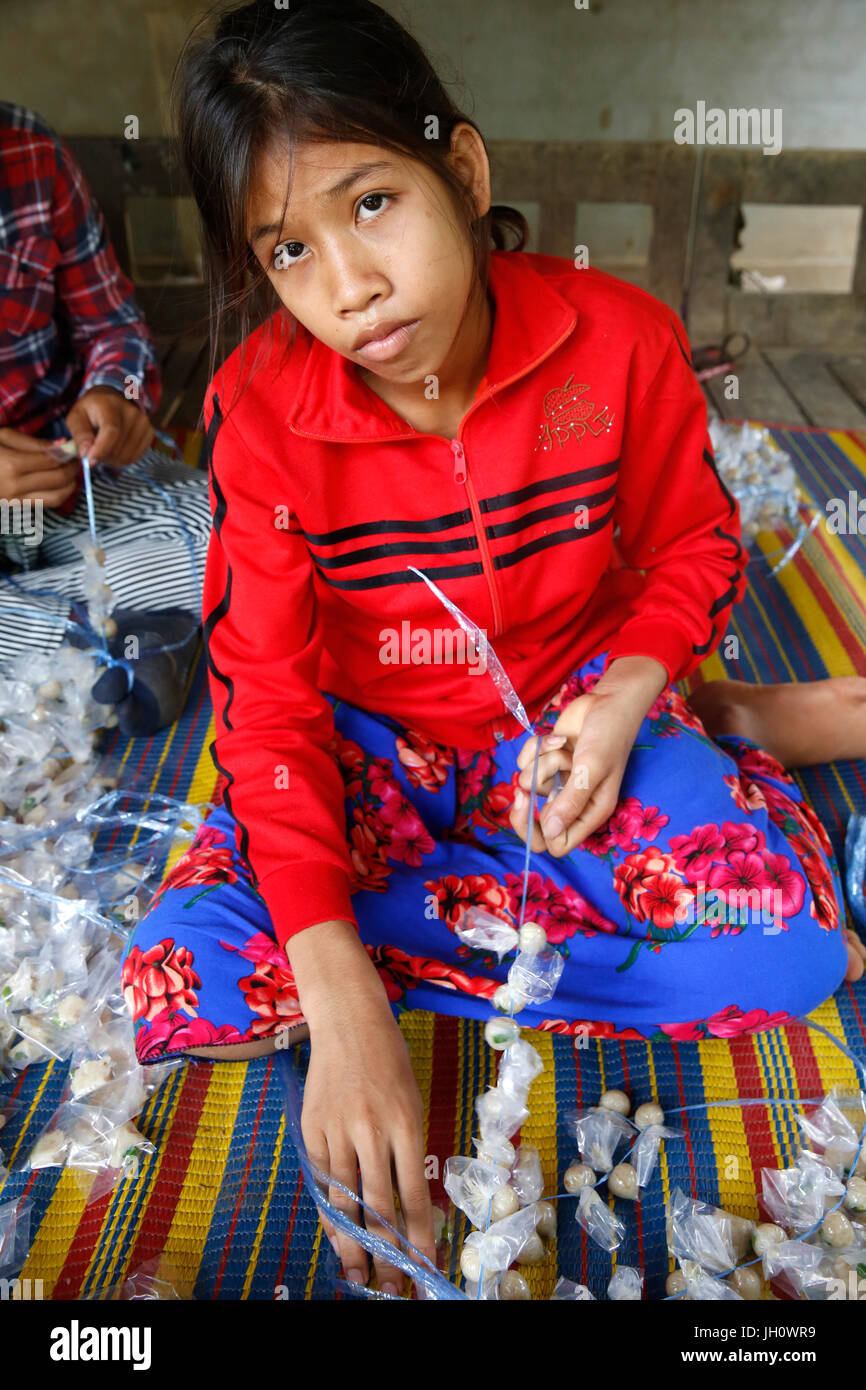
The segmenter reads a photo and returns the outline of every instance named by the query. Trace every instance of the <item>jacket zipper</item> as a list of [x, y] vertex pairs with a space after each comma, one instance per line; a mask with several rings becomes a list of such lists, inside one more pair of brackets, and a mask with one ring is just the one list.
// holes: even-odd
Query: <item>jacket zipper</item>
[[[469, 476], [461, 436], [463, 426], [471, 413], [482, 402], [476, 402], [467, 413], [462, 422], [457, 437], [448, 441], [454, 457], [454, 481], [466, 487], [482, 558], [482, 564], [490, 593], [494, 616], [494, 636], [500, 635], [503, 630], [503, 614], [495, 581], [491, 557], [476, 495]], [[488, 391], [486, 399], [491, 399], [495, 390], [500, 390], [527, 374], [548, 357], [563, 343], [573, 330], [573, 323], [555, 343], [531, 363]], [[443, 435], [412, 433], [393, 437], [399, 439], [426, 438], [445, 439]], [[327, 440], [332, 437], [310, 434], [298, 429], [290, 423], [288, 428], [300, 436]], [[502, 741], [506, 735], [499, 726], [500, 721], [492, 721], [492, 728], [497, 741]], [[333, 442], [343, 442], [338, 435]]]
[[504, 631], [503, 615], [498, 591], [495, 580], [493, 563], [475, 491], [468, 474], [468, 468], [463, 444], [458, 438], [450, 441], [454, 457], [454, 482], [466, 486], [468, 497], [482, 557], [482, 565], [489, 588], [494, 616], [494, 638]]
[[[462, 427], [480, 401], [467, 412], [455, 439], [448, 440], [454, 456], [454, 481], [466, 488], [482, 558], [482, 565], [489, 588], [494, 616], [494, 638], [504, 631], [503, 613], [495, 579], [493, 563], [476, 495], [469, 475], [462, 438]], [[496, 385], [495, 390], [499, 390], [524, 376], [559, 347], [574, 329], [572, 324], [557, 342], [531, 364]], [[490, 390], [486, 399], [491, 399], [494, 391]]]

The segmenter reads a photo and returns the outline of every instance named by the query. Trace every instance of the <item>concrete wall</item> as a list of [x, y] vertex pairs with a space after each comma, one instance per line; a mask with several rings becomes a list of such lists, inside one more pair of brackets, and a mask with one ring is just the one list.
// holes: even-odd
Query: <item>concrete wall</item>
[[[674, 109], [704, 100], [711, 106], [783, 107], [785, 144], [791, 147], [859, 148], [866, 130], [866, 3], [862, 0], [588, 0], [589, 10], [575, 10], [574, 0], [388, 0], [384, 7], [408, 25], [444, 72], [455, 79], [488, 138], [654, 140], [672, 138]], [[171, 64], [194, 20], [208, 9], [196, 0], [25, 0], [0, 0], [0, 91], [5, 98], [34, 106], [63, 132], [106, 134], [120, 131], [123, 114], [138, 113], [144, 134], [164, 131], [163, 100]]]
[[[676, 108], [696, 106], [782, 108], [785, 147], [859, 148], [866, 132], [866, 0], [578, 0], [586, 9], [565, 0], [386, 0], [385, 7], [410, 27], [487, 138], [660, 140], [672, 138]], [[0, 0], [0, 95], [36, 108], [62, 133], [120, 134], [125, 115], [138, 114], [142, 136], [166, 132], [166, 97], [172, 64], [194, 21], [208, 9], [196, 0], [26, 0]], [[810, 257], [832, 278], [842, 266], [852, 234], [832, 213], [816, 220], [787, 221], [785, 257], [776, 246], [773, 224], [757, 213], [750, 221], [747, 259], [767, 274]], [[617, 263], [639, 260], [648, 234], [640, 208], [600, 214]], [[588, 208], [577, 218], [577, 239], [599, 241], [592, 229], [599, 215]]]

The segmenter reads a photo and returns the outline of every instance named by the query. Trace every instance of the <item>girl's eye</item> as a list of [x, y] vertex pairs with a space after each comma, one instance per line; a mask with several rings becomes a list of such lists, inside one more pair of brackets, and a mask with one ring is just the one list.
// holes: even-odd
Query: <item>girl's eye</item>
[[[364, 196], [361, 200], [359, 206], [372, 201], [385, 199], [386, 200], [391, 201], [393, 195], [389, 195], [381, 193], [373, 193]], [[382, 209], [368, 209], [368, 211], [378, 212]]]
[[292, 241], [280, 244], [275, 248], [274, 255], [274, 267], [278, 270], [282, 270], [295, 263], [295, 259], [290, 254], [291, 248], [302, 248], [304, 244], [297, 241]]
[[[274, 251], [274, 268], [280, 270], [285, 269], [299, 261], [303, 256], [291, 254], [294, 248], [303, 249], [305, 244], [298, 241], [290, 241], [279, 244]], [[379, 193], [372, 193], [365, 196], [360, 200], [359, 208], [368, 203], [385, 200], [387, 204], [393, 201], [394, 195]], [[380, 207], [371, 209], [367, 206], [366, 211], [370, 212], [371, 216], [361, 220], [365, 222], [373, 220], [384, 210]]]

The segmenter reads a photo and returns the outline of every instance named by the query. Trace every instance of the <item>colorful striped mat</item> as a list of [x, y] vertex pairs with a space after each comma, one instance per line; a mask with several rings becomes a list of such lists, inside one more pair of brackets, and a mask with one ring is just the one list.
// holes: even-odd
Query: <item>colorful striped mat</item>
[[[31, 1249], [21, 1277], [43, 1280], [44, 1295], [58, 1299], [93, 1298], [144, 1267], [196, 1299], [333, 1299], [336, 1267], [285, 1132], [281, 1086], [273, 1058], [248, 1064], [188, 1064], [169, 1076], [138, 1122], [156, 1147], [136, 1178], [94, 1201], [71, 1173], [51, 1169], [7, 1178], [0, 1203], [26, 1195], [31, 1201]], [[595, 1103], [603, 1088], [621, 1086], [638, 1102], [656, 1096], [685, 1137], [668, 1143], [641, 1203], [626, 1212], [627, 1238], [615, 1258], [645, 1270], [647, 1297], [661, 1299], [669, 1266], [664, 1235], [665, 1200], [675, 1186], [745, 1216], [756, 1216], [761, 1166], [785, 1166], [800, 1147], [792, 1105], [705, 1107], [713, 1101], [755, 1098], [781, 1102], [821, 1097], [832, 1086], [855, 1090], [855, 1069], [826, 1037], [799, 1024], [768, 1033], [692, 1044], [595, 1041], [579, 1052], [570, 1038], [543, 1033], [533, 1038], [545, 1062], [522, 1137], [540, 1148], [547, 1191], [562, 1191], [561, 1174], [575, 1156], [562, 1119], [565, 1110]], [[821, 525], [778, 577], [759, 560], [752, 562], [750, 590], [729, 624], [740, 639], [739, 663], [709, 658], [682, 691], [719, 676], [769, 683], [866, 672], [866, 567], [861, 536], [832, 536]], [[450, 1154], [470, 1152], [474, 1097], [494, 1079], [495, 1060], [476, 1022], [410, 1012], [401, 1021], [426, 1108], [426, 1149], [434, 1175], [434, 1198], [444, 1203], [441, 1168]], [[106, 751], [120, 757], [139, 785], [201, 804], [213, 800], [217, 784], [208, 749], [213, 733], [204, 662], [198, 661], [184, 715], [173, 728], [150, 740], [108, 739]], [[866, 491], [866, 435], [773, 429], [773, 436], [792, 456], [812, 509], [831, 497]], [[612, 1259], [585, 1238], [573, 1218], [574, 1198], [561, 1203], [558, 1239], [548, 1262], [527, 1274], [535, 1296], [548, 1297], [559, 1274], [587, 1283], [596, 1296], [604, 1296]], [[839, 857], [850, 811], [866, 809], [866, 762], [808, 768], [797, 778], [824, 822]], [[53, 1063], [27, 1069], [14, 1092], [20, 1107], [3, 1136], [8, 1162], [49, 1118], [63, 1087], [66, 1067]], [[844, 986], [814, 1016], [861, 1057], [866, 1057], [866, 982]], [[177, 430], [186, 459], [196, 464], [201, 436]], [[764, 555], [793, 539], [785, 530], [760, 537]], [[169, 868], [183, 848], [178, 845], [165, 862]], [[307, 1048], [295, 1052], [302, 1072]]]

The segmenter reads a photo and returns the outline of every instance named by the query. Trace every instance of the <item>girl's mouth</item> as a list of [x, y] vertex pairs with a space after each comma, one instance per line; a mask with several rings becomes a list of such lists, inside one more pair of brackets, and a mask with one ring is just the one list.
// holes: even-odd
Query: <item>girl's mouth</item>
[[357, 349], [359, 355], [378, 361], [390, 360], [404, 350], [413, 336], [420, 321], [416, 320], [408, 324], [400, 327], [384, 337], [372, 340]]

